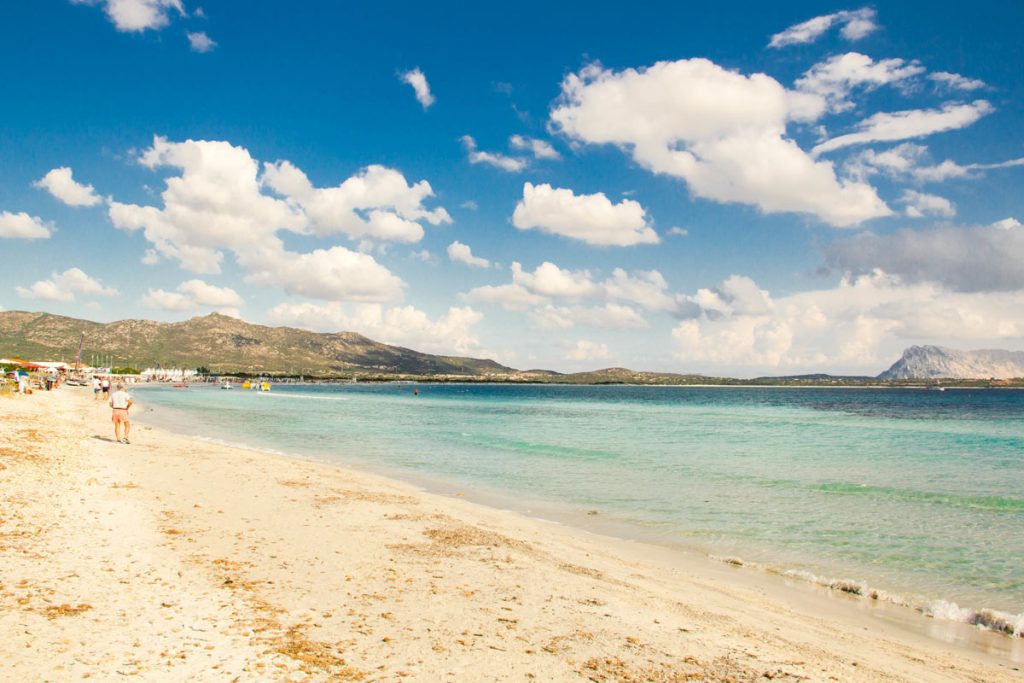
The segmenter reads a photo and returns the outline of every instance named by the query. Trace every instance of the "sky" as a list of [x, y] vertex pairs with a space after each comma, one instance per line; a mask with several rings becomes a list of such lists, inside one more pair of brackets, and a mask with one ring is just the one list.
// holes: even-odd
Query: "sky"
[[427, 352], [492, 358], [513, 367], [571, 371], [611, 367], [752, 377], [817, 372], [878, 374], [912, 344], [1024, 350], [1024, 4], [1019, 2], [763, 3], [381, 3], [155, 0], [34, 0], [0, 7], [0, 310], [43, 311], [100, 321], [136, 318], [176, 321], [217, 311], [261, 324], [350, 332]]

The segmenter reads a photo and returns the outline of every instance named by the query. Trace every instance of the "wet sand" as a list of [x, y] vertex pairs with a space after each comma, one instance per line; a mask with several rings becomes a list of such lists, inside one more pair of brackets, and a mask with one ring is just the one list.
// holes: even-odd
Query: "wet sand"
[[884, 610], [867, 609], [863, 600], [830, 598], [767, 576], [640, 544], [621, 541], [423, 491], [410, 485], [363, 472], [204, 442], [137, 424], [131, 446], [113, 443], [108, 410], [86, 391], [67, 386], [58, 391], [0, 400], [0, 633], [0, 671], [4, 680], [69, 680], [320, 681], [389, 680], [454, 681], [754, 681], [758, 680], [865, 681], [1022, 681], [1021, 665], [999, 652], [1007, 637], [986, 632], [966, 647], [932, 638]]

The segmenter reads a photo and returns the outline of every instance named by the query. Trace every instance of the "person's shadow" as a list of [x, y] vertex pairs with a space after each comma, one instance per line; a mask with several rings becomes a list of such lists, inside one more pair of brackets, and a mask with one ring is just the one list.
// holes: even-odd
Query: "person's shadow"
[[104, 441], [112, 443], [118, 443], [114, 438], [101, 436], [102, 435], [93, 435], [92, 438], [96, 440]]

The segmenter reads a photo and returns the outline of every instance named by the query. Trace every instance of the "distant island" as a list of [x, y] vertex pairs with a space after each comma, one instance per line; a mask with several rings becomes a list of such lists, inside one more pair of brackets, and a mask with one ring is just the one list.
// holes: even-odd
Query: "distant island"
[[41, 312], [0, 311], [0, 357], [73, 361], [84, 334], [83, 363], [100, 356], [121, 367], [200, 368], [213, 375], [259, 376], [370, 381], [413, 381], [578, 384], [821, 386], [1024, 386], [1024, 352], [995, 350], [963, 351], [934, 346], [910, 346], [896, 363], [876, 377], [813, 374], [741, 379], [703, 375], [637, 371], [623, 368], [610, 368], [569, 374], [544, 369], [517, 370], [492, 360], [427, 354], [406, 348], [384, 344], [353, 332], [317, 333], [294, 328], [257, 325], [215, 313], [175, 323], [141, 320], [125, 320], [104, 324]]

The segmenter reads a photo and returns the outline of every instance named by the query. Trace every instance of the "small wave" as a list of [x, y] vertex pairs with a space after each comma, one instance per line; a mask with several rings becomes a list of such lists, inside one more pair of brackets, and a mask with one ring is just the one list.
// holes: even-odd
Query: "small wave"
[[981, 509], [998, 512], [1018, 512], [1024, 510], [1024, 499], [1004, 496], [965, 496], [947, 493], [908, 490], [889, 487], [841, 482], [830, 482], [812, 486], [811, 490], [844, 495], [871, 495], [896, 500], [933, 504], [961, 508]]
[[962, 608], [956, 603], [943, 600], [935, 600], [919, 608], [921, 612], [927, 616], [960, 622], [1007, 634], [1016, 638], [1024, 637], [1024, 613], [1014, 615], [996, 610], [984, 609], [975, 611], [969, 608]]
[[794, 569], [785, 570], [757, 563], [749, 562], [737, 557], [709, 555], [711, 559], [735, 566], [751, 567], [770, 573], [802, 581], [863, 598], [911, 608], [927, 617], [968, 624], [1017, 638], [1024, 638], [1024, 613], [1015, 615], [997, 610], [987, 609], [976, 610], [960, 606], [956, 603], [944, 600], [935, 600], [919, 605], [913, 604], [900, 595], [872, 587], [864, 581], [853, 579], [839, 579], [819, 576], [809, 571]]

